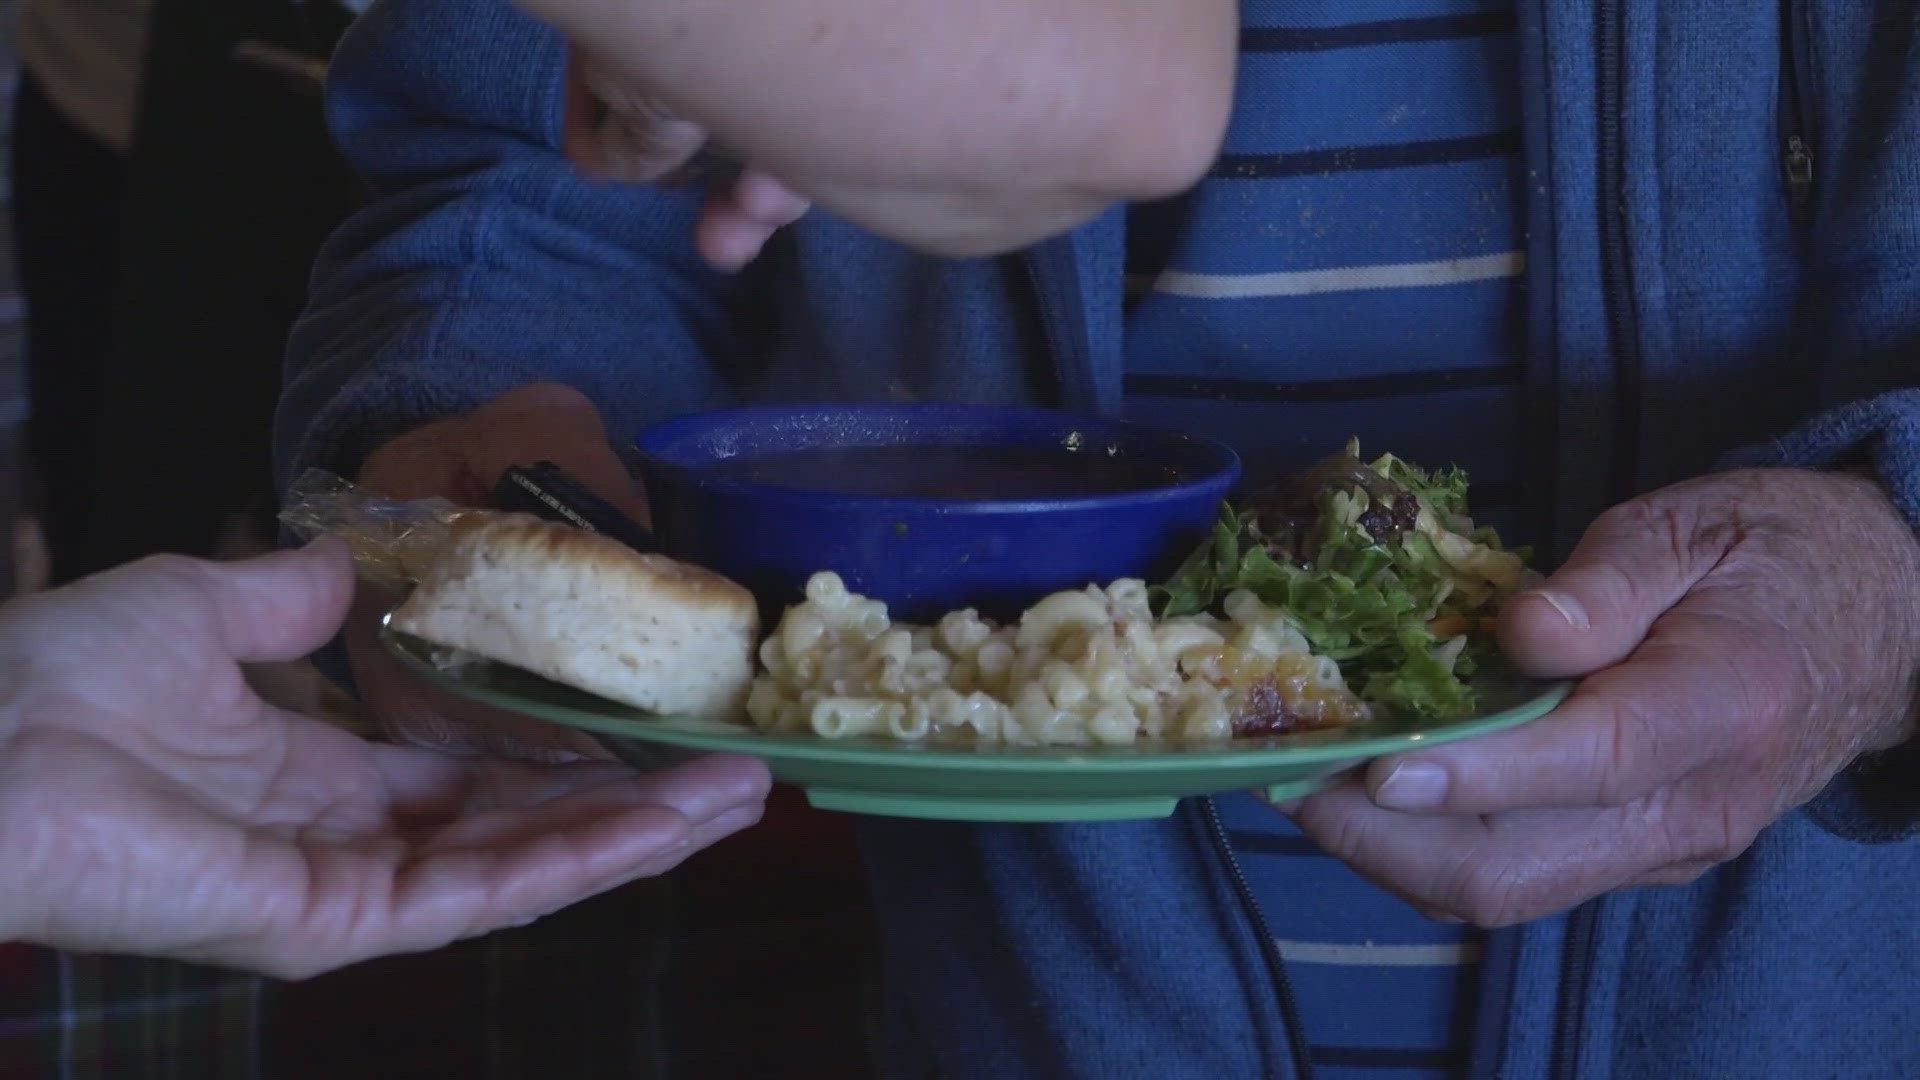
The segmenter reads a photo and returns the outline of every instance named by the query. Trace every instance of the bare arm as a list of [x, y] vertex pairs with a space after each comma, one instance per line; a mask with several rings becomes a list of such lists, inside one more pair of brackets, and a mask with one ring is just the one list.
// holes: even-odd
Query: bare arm
[[521, 0], [530, 11], [563, 29], [599, 65], [616, 72], [632, 102], [648, 96], [711, 132], [718, 142], [822, 205], [866, 227], [940, 254], [975, 255], [1015, 248], [1081, 223], [1115, 201], [1168, 195], [1195, 183], [1217, 153], [1231, 103], [1238, 5], [1227, 0]]

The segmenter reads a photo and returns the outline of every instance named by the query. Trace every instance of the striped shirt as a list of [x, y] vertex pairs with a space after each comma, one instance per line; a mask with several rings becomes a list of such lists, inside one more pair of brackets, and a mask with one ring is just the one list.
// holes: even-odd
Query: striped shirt
[[[1301, 467], [1358, 435], [1363, 445], [1436, 465], [1458, 462], [1471, 472], [1480, 509], [1514, 499], [1523, 351], [1523, 178], [1514, 0], [1245, 0], [1236, 106], [1222, 157], [1205, 182], [1179, 198], [1133, 208], [1129, 214], [1127, 366], [1131, 415], [1224, 438], [1243, 452], [1251, 479]], [[1319, 1080], [1438, 1080], [1462, 1074], [1481, 938], [1464, 928], [1433, 923], [1361, 878], [1250, 796], [1219, 799], [1222, 820], [1285, 961]]]
[[1244, 0], [1239, 84], [1223, 155], [1207, 179], [1184, 196], [1131, 208], [1128, 227], [1127, 408], [1136, 418], [1223, 438], [1242, 451], [1251, 477], [1302, 466], [1344, 444], [1351, 434], [1422, 463], [1459, 463], [1474, 476], [1477, 507], [1511, 503], [1516, 492], [1523, 345], [1523, 189], [1514, 0]]

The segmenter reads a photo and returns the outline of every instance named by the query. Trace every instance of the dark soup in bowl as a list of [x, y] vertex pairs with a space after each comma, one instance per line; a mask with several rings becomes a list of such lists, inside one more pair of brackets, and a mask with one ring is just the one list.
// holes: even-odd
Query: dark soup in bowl
[[1179, 482], [1183, 477], [1177, 465], [1106, 446], [1075, 446], [1065, 443], [1029, 445], [930, 445], [822, 446], [716, 461], [705, 469], [710, 476], [827, 495], [974, 501], [1037, 501], [1147, 491]]
[[684, 417], [651, 426], [635, 440], [654, 531], [665, 553], [712, 568], [753, 590], [769, 628], [817, 571], [834, 571], [852, 591], [885, 602], [897, 621], [932, 624], [949, 612], [970, 607], [991, 618], [1010, 618], [1049, 593], [1127, 578], [1162, 579], [1208, 534], [1241, 470], [1236, 455], [1220, 443], [1120, 420], [1033, 409], [915, 404], [758, 407]]

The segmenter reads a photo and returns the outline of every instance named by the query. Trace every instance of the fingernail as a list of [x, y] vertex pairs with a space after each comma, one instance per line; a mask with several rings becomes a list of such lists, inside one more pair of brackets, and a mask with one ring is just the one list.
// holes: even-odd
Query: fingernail
[[1409, 762], [1396, 766], [1381, 784], [1374, 796], [1375, 803], [1385, 809], [1404, 811], [1423, 811], [1437, 808], [1444, 801], [1448, 786], [1448, 776], [1444, 768], [1427, 762]]
[[1583, 606], [1574, 597], [1562, 592], [1543, 588], [1535, 590], [1533, 594], [1543, 600], [1556, 610], [1573, 629], [1584, 632], [1591, 628], [1590, 620]]
[[1277, 801], [1270, 797], [1267, 789], [1256, 789], [1250, 792], [1256, 799], [1272, 808], [1285, 814], [1291, 815], [1297, 811], [1305, 799], [1297, 798]]

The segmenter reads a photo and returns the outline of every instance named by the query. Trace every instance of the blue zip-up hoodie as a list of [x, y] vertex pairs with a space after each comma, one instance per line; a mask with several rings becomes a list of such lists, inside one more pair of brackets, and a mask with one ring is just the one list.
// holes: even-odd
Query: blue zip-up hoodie
[[[808, 398], [1044, 401], [1109, 412], [1130, 408], [1122, 373], [1122, 217], [1118, 212], [1018, 257], [960, 262], [926, 259], [817, 214], [782, 235], [749, 273], [730, 279], [703, 268], [688, 241], [699, 196], [584, 185], [557, 155], [561, 42], [494, 0], [387, 0], [358, 25], [336, 55], [330, 103], [341, 145], [380, 197], [329, 245], [292, 347], [277, 446], [282, 478], [312, 465], [350, 474], [380, 441], [537, 379], [568, 381], [597, 400], [615, 431], [724, 401]], [[1560, 549], [1607, 503], [1730, 460], [1761, 465], [1873, 464], [1908, 518], [1920, 524], [1920, 391], [1920, 255], [1920, 4], [1910, 0], [1521, 0], [1529, 206], [1533, 500]], [[1492, 934], [1485, 960], [1471, 1075], [1519, 1079], [1920, 1078], [1920, 934], [1910, 896], [1920, 877], [1920, 760], [1907, 750], [1849, 772], [1813, 803], [1770, 827], [1748, 852], [1689, 887], [1612, 894], [1567, 915]], [[889, 1061], [898, 1076], [1192, 1079], [1300, 1076], [1288, 1006], [1204, 800], [1163, 822], [1041, 829], [874, 821], [862, 825], [894, 982]]]

